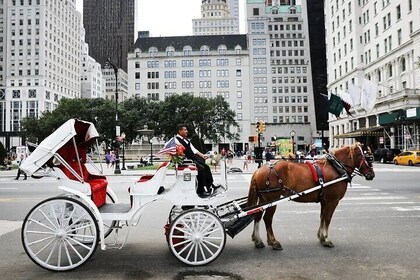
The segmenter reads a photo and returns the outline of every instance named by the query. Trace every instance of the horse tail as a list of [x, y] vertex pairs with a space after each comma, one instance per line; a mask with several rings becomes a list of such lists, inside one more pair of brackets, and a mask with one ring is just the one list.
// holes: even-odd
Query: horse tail
[[258, 201], [258, 197], [257, 184], [255, 180], [255, 173], [254, 173], [251, 179], [250, 184], [248, 195], [247, 206], [252, 206], [257, 205]]

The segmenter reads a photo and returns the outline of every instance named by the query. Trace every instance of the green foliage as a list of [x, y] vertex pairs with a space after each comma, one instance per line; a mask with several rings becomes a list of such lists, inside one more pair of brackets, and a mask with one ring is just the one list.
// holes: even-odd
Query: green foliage
[[191, 138], [191, 144], [198, 150], [202, 153], [205, 153], [204, 149], [204, 145], [202, 145], [202, 142], [197, 134], [193, 134]]
[[[168, 139], [177, 133], [176, 126], [181, 123], [188, 124], [191, 135], [197, 134], [198, 140], [194, 145], [204, 151], [201, 141], [206, 140], [217, 143], [223, 138], [230, 139], [237, 139], [238, 134], [230, 132], [229, 128], [239, 126], [235, 120], [235, 112], [229, 109], [228, 103], [221, 97], [210, 99], [184, 94], [171, 96], [164, 101], [150, 101], [143, 98], [133, 98], [118, 104], [118, 112], [121, 130], [125, 133], [127, 144], [136, 138], [139, 130], [143, 129], [145, 124], [154, 131], [154, 136], [161, 137]], [[77, 118], [94, 123], [100, 135], [100, 141], [112, 142], [115, 138], [115, 101], [100, 99], [62, 99], [56, 109], [51, 112], [45, 112], [39, 119], [31, 118], [25, 118], [21, 123], [21, 134], [27, 137], [28, 141], [39, 143], [70, 118]]]

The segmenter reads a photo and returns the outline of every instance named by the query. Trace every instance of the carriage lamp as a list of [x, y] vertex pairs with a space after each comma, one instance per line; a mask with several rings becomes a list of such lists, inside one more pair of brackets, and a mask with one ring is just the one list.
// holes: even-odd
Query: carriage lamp
[[185, 168], [184, 170], [183, 179], [185, 181], [191, 181], [191, 172], [189, 168]]

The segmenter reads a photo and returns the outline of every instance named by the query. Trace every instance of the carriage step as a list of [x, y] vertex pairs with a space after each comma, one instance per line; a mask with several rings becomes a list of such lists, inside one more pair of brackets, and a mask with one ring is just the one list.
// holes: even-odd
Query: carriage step
[[99, 212], [102, 213], [126, 213], [130, 211], [131, 209], [131, 205], [129, 204], [116, 203], [116, 204], [109, 203], [108, 205], [108, 203], [99, 208]]

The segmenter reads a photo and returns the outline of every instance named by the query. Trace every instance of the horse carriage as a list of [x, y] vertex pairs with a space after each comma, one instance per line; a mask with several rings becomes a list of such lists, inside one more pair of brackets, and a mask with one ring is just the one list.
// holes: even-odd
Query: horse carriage
[[[154, 175], [144, 175], [128, 188], [130, 203], [121, 203], [107, 180], [106, 176], [100, 175], [102, 170], [93, 163], [88, 154], [88, 149], [97, 142], [98, 133], [92, 123], [72, 118], [41, 142], [21, 166], [22, 170], [35, 178], [41, 169], [44, 173], [56, 177], [63, 194], [40, 202], [30, 210], [23, 222], [21, 236], [24, 249], [31, 260], [43, 268], [54, 271], [65, 271], [73, 269], [85, 263], [93, 254], [99, 245], [102, 250], [123, 247], [132, 227], [137, 225], [146, 206], [155, 201], [169, 200], [173, 205], [168, 216], [168, 222], [165, 226], [166, 241], [171, 252], [179, 261], [192, 266], [205, 265], [215, 260], [224, 249], [227, 234], [233, 238], [255, 219], [253, 238], [256, 247], [263, 247], [262, 242], [258, 235], [258, 223], [263, 214], [267, 226], [268, 242], [275, 249], [280, 249], [281, 245], [275, 239], [271, 227], [271, 219], [276, 205], [284, 201], [313, 201], [321, 196], [321, 224], [318, 236], [321, 241], [327, 241], [328, 225], [335, 207], [344, 195], [347, 183], [352, 177], [355, 169], [368, 180], [374, 177], [371, 161], [367, 158], [359, 145], [333, 156], [336, 166], [328, 161], [323, 162], [324, 178], [317, 181], [299, 181], [307, 171], [312, 179], [310, 168], [300, 170], [304, 165], [293, 163], [282, 163], [269, 167], [260, 168], [252, 177], [249, 196], [225, 202], [228, 186], [225, 161], [221, 161], [221, 180], [222, 188], [217, 189], [208, 197], [199, 197], [196, 192], [197, 168], [191, 163], [175, 164], [175, 179], [169, 184], [163, 185], [169, 166], [168, 162], [163, 162]], [[284, 169], [294, 169], [302, 173], [294, 179]], [[123, 237], [118, 236], [124, 226], [128, 229]], [[339, 192], [330, 192], [337, 187], [325, 188], [330, 185], [338, 186]]]

